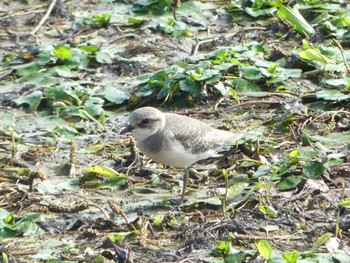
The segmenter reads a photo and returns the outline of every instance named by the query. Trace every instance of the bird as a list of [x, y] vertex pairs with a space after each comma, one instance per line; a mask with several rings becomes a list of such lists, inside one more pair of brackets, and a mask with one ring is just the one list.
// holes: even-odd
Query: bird
[[184, 169], [183, 185], [181, 197], [178, 205], [183, 203], [185, 196], [190, 166], [200, 160], [206, 159], [216, 154], [219, 149], [226, 145], [233, 145], [238, 139], [242, 138], [242, 134], [216, 129], [201, 121], [190, 117], [172, 113], [164, 113], [156, 108], [152, 107], [142, 107], [133, 111], [129, 116], [127, 127], [121, 130], [120, 135], [130, 133], [135, 137], [137, 146], [141, 152], [154, 161], [161, 164]]

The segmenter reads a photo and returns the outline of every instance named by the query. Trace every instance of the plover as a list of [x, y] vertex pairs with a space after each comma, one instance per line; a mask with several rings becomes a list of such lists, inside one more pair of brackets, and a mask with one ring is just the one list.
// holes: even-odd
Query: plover
[[185, 170], [183, 181], [183, 186], [181, 198], [179, 204], [183, 202], [185, 195], [188, 177], [188, 168], [193, 164], [198, 161], [209, 157], [216, 153], [218, 149], [225, 145], [233, 144], [242, 137], [241, 134], [237, 134], [230, 132], [213, 128], [205, 123], [190, 117], [180, 115], [172, 113], [164, 113], [153, 107], [143, 107], [133, 111], [129, 117], [129, 124], [119, 134], [131, 133], [136, 138], [138, 147], [140, 151], [156, 162], [165, 165], [169, 165], [176, 168], [184, 168]]

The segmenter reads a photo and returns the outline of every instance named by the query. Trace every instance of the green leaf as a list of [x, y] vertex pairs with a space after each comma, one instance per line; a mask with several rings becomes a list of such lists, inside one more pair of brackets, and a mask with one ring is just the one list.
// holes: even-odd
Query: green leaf
[[17, 231], [10, 229], [6, 227], [2, 228], [0, 226], [0, 240], [4, 239], [11, 238], [18, 236], [18, 235]]
[[139, 24], [140, 26], [143, 22], [143, 20], [137, 18], [129, 17], [128, 20], [128, 22], [138, 26]]
[[217, 255], [224, 256], [229, 254], [231, 250], [231, 246], [230, 242], [220, 241], [216, 243], [216, 248], [214, 252]]
[[111, 55], [109, 53], [100, 51], [97, 51], [96, 54], [96, 61], [102, 64], [111, 64], [113, 61]]
[[350, 98], [350, 94], [345, 94], [338, 90], [334, 89], [329, 89], [331, 90], [321, 90], [316, 92], [316, 95], [317, 99], [322, 99], [332, 101], [339, 101], [346, 100]]
[[34, 259], [47, 260], [54, 259], [56, 258], [51, 255], [55, 252], [53, 250], [47, 249], [43, 249], [36, 252], [38, 253], [32, 256], [30, 256]]
[[132, 231], [126, 232], [121, 232], [113, 234], [111, 234], [107, 235], [110, 240], [114, 243], [121, 241], [122, 241], [127, 237], [133, 235], [137, 235], [138, 233], [138, 231], [136, 230]]
[[300, 13], [298, 9], [298, 5], [296, 5], [292, 8], [288, 6], [286, 7], [282, 5], [281, 5], [277, 13], [278, 17], [281, 19], [287, 20], [289, 23], [293, 25], [296, 31], [302, 34], [311, 36], [315, 34], [316, 34], [316, 32], [313, 28], [304, 18]]
[[258, 80], [262, 78], [262, 71], [257, 68], [253, 66], [250, 66], [246, 67], [241, 67], [240, 70], [241, 70], [243, 74], [243, 78], [250, 80]]
[[326, 55], [321, 54], [319, 50], [313, 49], [306, 49], [308, 50], [301, 51], [299, 54], [300, 58], [311, 61], [316, 61], [321, 62], [327, 64], [336, 64], [336, 61], [325, 56]]
[[335, 145], [339, 145], [347, 143], [350, 141], [350, 131], [346, 131], [348, 132], [335, 132], [328, 134], [325, 136], [320, 136], [316, 135], [314, 136], [308, 135], [304, 136], [303, 140], [314, 141], [319, 142], [326, 145], [327, 146], [334, 147]]
[[295, 158], [299, 155], [300, 151], [299, 149], [295, 149], [297, 150], [293, 150], [293, 151], [289, 153], [289, 155], [291, 158]]
[[234, 88], [238, 93], [251, 92], [256, 92], [261, 91], [258, 85], [257, 85], [253, 82], [249, 80], [243, 79], [235, 79], [231, 81]]
[[92, 167], [86, 168], [83, 170], [90, 172], [105, 175], [109, 177], [115, 176], [119, 176], [120, 174], [113, 169], [109, 167], [103, 166], [96, 166]]
[[260, 177], [269, 175], [272, 171], [272, 167], [270, 165], [264, 164], [262, 165], [260, 165], [257, 170], [253, 173], [252, 177], [254, 178], [258, 178]]
[[14, 100], [14, 103], [18, 106], [25, 104], [29, 106], [28, 109], [29, 112], [32, 112], [36, 110], [40, 104], [43, 95], [41, 91], [35, 91], [23, 97]]
[[318, 238], [316, 242], [313, 245], [313, 246], [310, 251], [311, 253], [315, 253], [319, 247], [325, 243], [332, 235], [331, 233], [327, 233]]
[[286, 252], [282, 254], [283, 259], [287, 262], [285, 263], [297, 263], [300, 256], [300, 253], [296, 251], [292, 251], [290, 252]]
[[163, 222], [164, 216], [160, 215], [158, 215], [154, 217], [152, 224], [154, 226], [159, 227], [161, 226]]
[[4, 220], [5, 225], [6, 224], [10, 224], [14, 223], [14, 216], [11, 212]]
[[350, 199], [349, 199], [339, 202], [339, 206], [340, 206], [350, 209]]
[[41, 67], [38, 63], [33, 62], [28, 64], [17, 66], [16, 69], [16, 75], [20, 77], [24, 77], [25, 76], [34, 74], [39, 72], [39, 71]]
[[267, 232], [267, 233], [275, 231], [278, 231], [280, 228], [276, 225], [265, 225], [267, 226], [262, 226], [261, 229]]
[[278, 213], [273, 207], [269, 206], [260, 205], [258, 208], [263, 214], [274, 218], [278, 216]]
[[265, 260], [269, 260], [271, 258], [272, 254], [272, 248], [270, 244], [266, 241], [264, 240], [260, 240], [257, 245], [258, 250], [260, 254]]
[[100, 48], [99, 46], [95, 45], [87, 45], [85, 46], [81, 46], [79, 47], [80, 49], [90, 53], [94, 53], [98, 51]]
[[307, 161], [303, 166], [303, 173], [307, 178], [311, 179], [315, 179], [320, 176], [324, 172], [325, 168], [324, 168], [323, 164], [316, 161]]
[[62, 61], [68, 60], [70, 59], [72, 55], [71, 50], [69, 47], [62, 45], [60, 45], [56, 47], [55, 46], [54, 53], [59, 59], [64, 60]]
[[107, 86], [104, 91], [105, 92], [101, 93], [101, 96], [107, 100], [117, 105], [121, 104], [128, 100], [130, 98], [130, 94], [128, 94], [123, 90], [120, 88], [109, 86]]
[[184, 79], [179, 81], [179, 86], [182, 91], [185, 91], [192, 95], [192, 94], [196, 94], [200, 92], [201, 91], [201, 87], [200, 87], [199, 83], [191, 79]]
[[9, 263], [8, 256], [6, 252], [2, 251], [1, 258], [3, 263]]
[[301, 181], [303, 177], [301, 176], [289, 176], [285, 178], [284, 178], [280, 181], [278, 185], [278, 189], [284, 191], [284, 190], [288, 190], [295, 189], [296, 187]]
[[105, 14], [99, 15], [94, 16], [93, 20], [93, 24], [98, 27], [106, 27], [109, 23], [109, 19], [110, 21], [111, 14], [107, 14], [109, 13]]

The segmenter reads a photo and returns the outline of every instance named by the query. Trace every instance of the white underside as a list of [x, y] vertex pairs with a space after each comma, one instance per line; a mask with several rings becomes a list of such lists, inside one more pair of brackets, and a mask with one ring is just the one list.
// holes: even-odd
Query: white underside
[[186, 168], [190, 166], [194, 163], [200, 160], [205, 159], [213, 155], [217, 151], [213, 150], [210, 150], [202, 153], [196, 154], [191, 153], [190, 151], [186, 151], [182, 144], [181, 145], [178, 141], [174, 141], [173, 145], [169, 148], [165, 150], [165, 149], [158, 153], [151, 153], [144, 149], [143, 150], [140, 146], [140, 150], [153, 160], [164, 165], [169, 165], [178, 168]]

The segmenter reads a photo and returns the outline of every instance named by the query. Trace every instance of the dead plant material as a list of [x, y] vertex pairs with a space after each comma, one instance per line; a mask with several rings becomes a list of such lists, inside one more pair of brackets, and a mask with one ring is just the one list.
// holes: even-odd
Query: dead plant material
[[124, 219], [127, 225], [128, 223], [129, 225], [129, 221], [127, 217], [125, 212], [124, 212], [122, 208], [117, 205], [113, 203], [109, 200], [108, 202], [109, 206], [112, 210], [114, 212], [117, 214], [121, 215]]
[[32, 171], [29, 175], [28, 179], [29, 185], [29, 192], [32, 192], [33, 188], [34, 179], [40, 179], [42, 181], [46, 179], [46, 176], [44, 172], [37, 170]]
[[70, 162], [69, 177], [75, 177], [76, 175], [76, 171], [75, 166], [76, 168], [76, 162], [77, 146], [76, 141], [72, 139], [71, 142], [70, 147]]
[[211, 37], [208, 38], [198, 42], [197, 43], [194, 47], [193, 50], [192, 55], [197, 55], [200, 46], [204, 44], [211, 43], [217, 41], [221, 39], [225, 40], [238, 34], [244, 31], [259, 30], [266, 30], [266, 28], [264, 27], [247, 27], [245, 28], [241, 28], [233, 32], [232, 32], [222, 35]]
[[57, 0], [52, 0], [52, 1], [47, 10], [47, 11], [37, 26], [31, 31], [31, 35], [33, 35], [33, 36], [37, 33], [47, 20], [49, 17], [53, 9], [56, 4]]
[[50, 212], [61, 213], [74, 213], [79, 212], [85, 210], [89, 208], [89, 203], [84, 201], [80, 201], [73, 204], [68, 205], [62, 204], [63, 205], [54, 204], [50, 204], [49, 203], [48, 208]]

